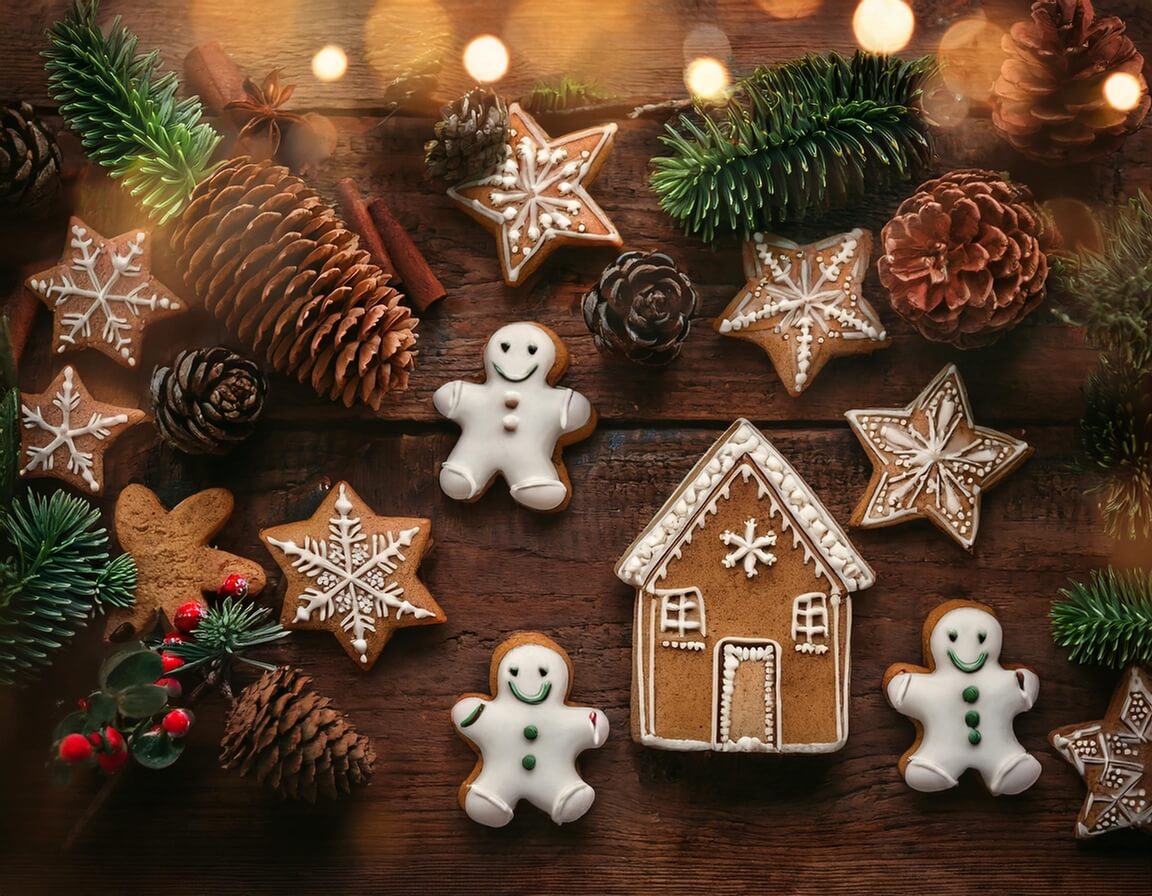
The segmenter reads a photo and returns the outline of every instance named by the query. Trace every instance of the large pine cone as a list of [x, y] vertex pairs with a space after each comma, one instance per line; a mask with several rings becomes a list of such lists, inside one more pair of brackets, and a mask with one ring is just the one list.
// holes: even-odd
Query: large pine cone
[[156, 425], [163, 439], [177, 449], [189, 454], [225, 455], [239, 442], [251, 436], [262, 410], [268, 384], [259, 366], [223, 347], [186, 350], [179, 354], [171, 367], [157, 366], [152, 375], [151, 394]]
[[257, 780], [288, 798], [314, 802], [318, 796], [333, 799], [371, 781], [376, 754], [369, 738], [358, 734], [344, 716], [331, 706], [331, 701], [312, 690], [310, 677], [291, 667], [281, 667], [265, 673], [242, 692], [229, 713], [222, 742], [221, 765], [228, 769], [238, 769], [242, 775], [255, 774]]
[[435, 139], [425, 143], [426, 163], [430, 173], [452, 184], [491, 172], [505, 159], [508, 130], [508, 113], [504, 102], [497, 94], [480, 87], [471, 90], [458, 100], [441, 108], [441, 120], [434, 127]]
[[[1124, 22], [1116, 16], [1096, 17], [1091, 0], [1035, 0], [1029, 21], [1016, 22], [1002, 41], [1007, 56], [994, 87], [993, 120], [996, 127], [1019, 151], [1031, 158], [1049, 163], [1090, 160], [1117, 149], [1128, 135], [1136, 130], [1149, 112], [1150, 100], [1143, 72], [1144, 58], [1124, 32]], [[1142, 90], [1138, 104], [1128, 111], [1115, 109], [1105, 99], [1104, 82], [1118, 71], [1135, 77]]]
[[414, 365], [417, 321], [403, 302], [403, 296], [388, 285], [388, 276], [358, 246], [358, 238], [304, 181], [274, 163], [232, 159], [198, 185], [173, 232], [172, 243], [188, 289], [252, 351], [265, 357], [272, 369], [311, 385], [318, 395], [350, 405], [359, 399], [377, 410], [386, 392], [407, 389], [408, 377]]
[[698, 297], [688, 277], [677, 268], [673, 259], [663, 253], [631, 251], [621, 255], [603, 271], [598, 284], [583, 297], [583, 314], [598, 349], [604, 354], [620, 356], [641, 364], [660, 365], [669, 363], [678, 356], [698, 305]]
[[877, 263], [881, 282], [890, 292], [894, 309], [928, 339], [967, 348], [987, 345], [1012, 328], [1043, 301], [1048, 265], [1046, 253], [1054, 241], [1051, 223], [1024, 186], [1008, 183], [992, 172], [974, 169], [957, 171], [926, 183], [904, 202], [882, 231], [883, 254]]
[[60, 181], [61, 154], [55, 139], [46, 129], [29, 104], [24, 101], [17, 106], [0, 106], [0, 207], [9, 206], [31, 209], [53, 198], [58, 192]]

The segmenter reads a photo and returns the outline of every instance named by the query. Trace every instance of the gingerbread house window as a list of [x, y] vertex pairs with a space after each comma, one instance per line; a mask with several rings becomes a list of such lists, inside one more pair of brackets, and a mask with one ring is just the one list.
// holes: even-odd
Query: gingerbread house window
[[795, 598], [793, 606], [792, 636], [796, 651], [801, 653], [822, 654], [827, 652], [827, 620], [826, 595], [819, 592], [809, 592]]
[[656, 592], [660, 599], [660, 627], [662, 635], [682, 638], [699, 638], [705, 634], [704, 601], [698, 589], [690, 589]]

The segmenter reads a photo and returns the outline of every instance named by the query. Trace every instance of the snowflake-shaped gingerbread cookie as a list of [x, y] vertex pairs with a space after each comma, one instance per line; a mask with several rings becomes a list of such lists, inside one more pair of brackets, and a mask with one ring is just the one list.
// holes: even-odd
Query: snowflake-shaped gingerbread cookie
[[402, 627], [443, 623], [447, 617], [416, 575], [422, 556], [430, 546], [430, 520], [417, 518], [385, 518], [374, 514], [346, 482], [339, 483], [310, 519], [265, 530], [260, 534], [286, 578], [288, 587], [281, 618], [286, 628], [331, 631], [361, 670], [370, 670], [393, 632]]
[[135, 367], [139, 359], [139, 345], [144, 329], [151, 323], [185, 311], [185, 305], [150, 273], [150, 234], [138, 229], [107, 240], [74, 216], [69, 227], [69, 243], [59, 264], [28, 279], [25, 285], [36, 293], [54, 314], [53, 348], [59, 353], [85, 347], [95, 348], [124, 366]]

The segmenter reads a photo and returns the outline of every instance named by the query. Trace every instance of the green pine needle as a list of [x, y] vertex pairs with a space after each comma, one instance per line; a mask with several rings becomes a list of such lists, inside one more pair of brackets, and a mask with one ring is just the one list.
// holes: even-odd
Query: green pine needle
[[163, 222], [181, 211], [197, 183], [212, 171], [211, 156], [221, 138], [209, 124], [200, 121], [202, 110], [198, 97], [177, 99], [178, 79], [174, 73], [160, 71], [159, 51], [137, 55], [137, 37], [121, 25], [118, 16], [106, 35], [96, 23], [98, 0], [75, 0], [71, 13], [48, 30], [49, 48], [44, 51], [50, 91], [69, 127], [77, 133], [92, 160], [110, 169], [113, 177], [122, 178], [129, 193]]
[[89, 620], [95, 610], [105, 605], [124, 606], [132, 602], [136, 576], [135, 563], [128, 554], [109, 561], [107, 532], [99, 525], [99, 511], [87, 500], [58, 491], [45, 498], [33, 493], [15, 501], [0, 518], [0, 533], [6, 540], [11, 556], [0, 564], [0, 685], [30, 679], [52, 663], [52, 652], [71, 639]]
[[208, 664], [223, 665], [234, 659], [268, 670], [276, 667], [249, 658], [244, 654], [251, 649], [274, 642], [290, 634], [277, 620], [269, 620], [271, 609], [250, 603], [242, 603], [226, 597], [217, 608], [209, 608], [196, 627], [194, 639], [165, 645], [164, 650], [174, 653], [185, 660], [182, 672], [197, 666]]
[[849, 60], [833, 52], [827, 56], [812, 55], [777, 65], [760, 67], [738, 83], [731, 99], [714, 117], [698, 107], [695, 116], [682, 115], [661, 138], [671, 154], [655, 158], [651, 184], [663, 209], [688, 231], [710, 242], [720, 232], [734, 232], [745, 237], [774, 223], [800, 220], [812, 212], [852, 205], [888, 184], [908, 180], [930, 163], [933, 153], [927, 126], [919, 106], [923, 84], [938, 68], [930, 56], [911, 62], [859, 51]]
[[1050, 614], [1054, 640], [1058, 646], [1071, 648], [1070, 660], [1083, 663], [1090, 662], [1117, 668], [1134, 662], [1144, 664], [1152, 663], [1152, 571], [1142, 570], [1116, 571], [1110, 567], [1106, 570], [1093, 570], [1090, 584], [1074, 582], [1059, 593], [1066, 599], [1054, 603]]
[[536, 82], [527, 98], [523, 102], [524, 108], [532, 114], [555, 112], [573, 109], [610, 101], [616, 97], [602, 89], [596, 82], [579, 80], [566, 75]]

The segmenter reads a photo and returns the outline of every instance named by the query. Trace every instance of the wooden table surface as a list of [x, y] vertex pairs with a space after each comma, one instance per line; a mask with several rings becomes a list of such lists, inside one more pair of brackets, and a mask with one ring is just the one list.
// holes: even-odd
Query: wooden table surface
[[[966, 354], [924, 342], [893, 314], [873, 274], [868, 290], [894, 338], [889, 350], [833, 363], [801, 399], [790, 399], [756, 347], [717, 336], [707, 325], [743, 283], [737, 245], [705, 246], [676, 232], [645, 185], [649, 159], [659, 151], [660, 122], [623, 120], [615, 150], [593, 191], [632, 247], [669, 250], [700, 286], [703, 316], [676, 365], [653, 373], [598, 357], [580, 319], [579, 299], [613, 252], [561, 252], [532, 286], [516, 292], [501, 285], [491, 238], [421, 177], [421, 149], [433, 119], [405, 113], [383, 123], [376, 68], [398, 21], [446, 27], [460, 43], [485, 30], [505, 36], [513, 56], [505, 94], [520, 96], [537, 77], [561, 73], [589, 76], [621, 96], [652, 100], [681, 95], [685, 52], [714, 52], [726, 33], [734, 71], [820, 49], [852, 50], [851, 0], [349, 0], [328, 4], [291, 0], [106, 0], [103, 17], [117, 13], [174, 67], [196, 43], [219, 39], [254, 76], [280, 65], [299, 88], [293, 103], [334, 116], [341, 132], [338, 152], [313, 181], [329, 195], [340, 176], [387, 197], [450, 292], [420, 323], [420, 360], [409, 391], [387, 402], [378, 416], [325, 403], [278, 377], [260, 432], [226, 461], [185, 458], [159, 443], [151, 426], [134, 429], [109, 455], [107, 510], [124, 484], [144, 481], [171, 502], [208, 485], [234, 490], [239, 509], [218, 543], [265, 564], [271, 581], [261, 600], [280, 606], [281, 578], [257, 538], [259, 528], [310, 514], [324, 480], [347, 479], [382, 514], [431, 516], [437, 545], [422, 571], [449, 618], [447, 624], [399, 633], [370, 674], [359, 673], [328, 634], [296, 634], [262, 657], [303, 667], [375, 743], [379, 759], [372, 787], [336, 805], [288, 805], [215, 764], [224, 708], [221, 698], [203, 699], [186, 756], [167, 772], [133, 771], [67, 854], [60, 845], [97, 785], [53, 786], [45, 763], [52, 722], [92, 685], [101, 650], [96, 626], [59, 655], [56, 667], [32, 688], [0, 691], [0, 896], [48, 893], [450, 892], [999, 893], [1152, 893], [1152, 854], [1147, 837], [1116, 835], [1082, 846], [1071, 837], [1083, 785], [1044, 737], [1056, 725], [1100, 717], [1117, 675], [1071, 665], [1051, 641], [1046, 614], [1058, 587], [1115, 557], [1135, 563], [1139, 548], [1109, 542], [1082, 477], [1070, 470], [1083, 385], [1095, 354], [1043, 309], [994, 348]], [[680, 754], [639, 748], [628, 737], [632, 591], [613, 578], [613, 562], [715, 437], [739, 414], [757, 421], [843, 523], [869, 479], [869, 463], [842, 418], [847, 408], [905, 404], [950, 360], [960, 364], [979, 421], [1028, 439], [1037, 453], [987, 499], [977, 549], [969, 556], [927, 524], [851, 533], [878, 581], [856, 601], [850, 739], [843, 751], [823, 758]], [[946, 794], [921, 795], [904, 786], [894, 766], [914, 731], [883, 699], [879, 682], [888, 663], [919, 660], [921, 620], [938, 601], [959, 595], [983, 599], [999, 610], [1006, 633], [1005, 659], [1034, 666], [1042, 680], [1039, 704], [1016, 723], [1022, 741], [1044, 764], [1042, 779], [1023, 796], [992, 798], [972, 779]], [[469, 821], [455, 801], [474, 756], [452, 731], [448, 712], [457, 694], [484, 687], [492, 647], [518, 628], [542, 629], [567, 647], [575, 663], [574, 698], [607, 711], [614, 734], [582, 764], [599, 797], [586, 819], [561, 829], [526, 805], [507, 829], [489, 830]], [[519, 319], [540, 320], [564, 336], [573, 358], [566, 384], [589, 395], [601, 414], [596, 434], [565, 453], [576, 494], [567, 512], [550, 518], [518, 509], [501, 486], [473, 506], [443, 497], [435, 476], [456, 435], [432, 408], [431, 394], [442, 382], [479, 375], [482, 345], [495, 326]], [[1108, 201], [1152, 183], [1152, 133], [1147, 128], [1114, 157], [1086, 169], [1046, 170], [1025, 163], [996, 138], [979, 104], [961, 126], [939, 132], [940, 170], [973, 165], [1014, 172], [1045, 198]], [[67, 0], [3, 1], [0, 23], [0, 96], [21, 96], [51, 114], [38, 52], [44, 28], [67, 7]], [[50, 265], [63, 241], [63, 219], [5, 230], [0, 283], [14, 302], [20, 272]], [[147, 380], [87, 351], [72, 358], [91, 387], [114, 399], [146, 401]], [[197, 338], [205, 345], [226, 336], [194, 315], [152, 331], [143, 371]], [[43, 389], [57, 366], [46, 350], [48, 319], [41, 311], [21, 375], [24, 388]], [[939, 46], [942, 16], [979, 2], [928, 0], [909, 54]], [[1152, 14], [1144, 0], [1101, 0], [1100, 7], [1124, 16], [1139, 47], [1152, 56]], [[345, 46], [352, 64], [342, 81], [322, 85], [309, 74], [310, 56], [326, 42]], [[93, 226], [112, 226], [123, 208], [91, 177], [78, 202]], [[892, 193], [824, 225], [881, 227], [901, 197]], [[1026, 0], [996, 0], [983, 6], [1002, 25], [1025, 14]], [[467, 85], [455, 53], [440, 80], [443, 99]], [[556, 134], [574, 123], [555, 115], [542, 123]], [[816, 10], [793, 20], [772, 16], [788, 8]]]

